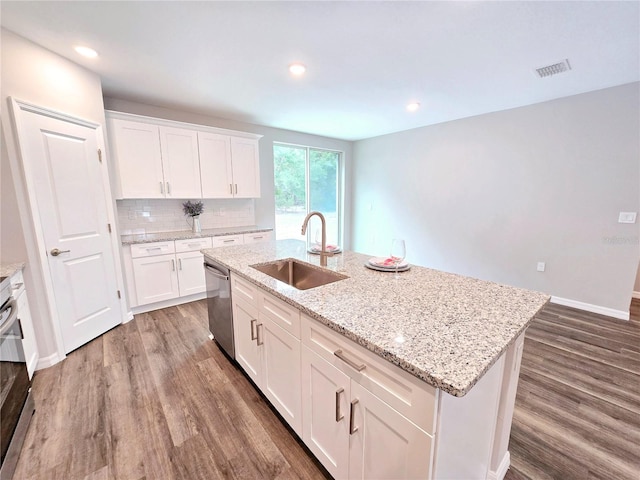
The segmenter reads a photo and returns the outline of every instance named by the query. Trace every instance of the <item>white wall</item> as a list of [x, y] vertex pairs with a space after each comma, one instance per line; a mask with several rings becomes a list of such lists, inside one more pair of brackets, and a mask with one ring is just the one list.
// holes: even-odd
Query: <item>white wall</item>
[[260, 140], [260, 164], [261, 198], [255, 200], [255, 211], [256, 223], [261, 226], [275, 228], [275, 209], [273, 155], [273, 142], [281, 142], [344, 151], [345, 174], [346, 180], [345, 207], [345, 236], [344, 241], [346, 246], [350, 245], [350, 219], [351, 207], [349, 201], [351, 197], [350, 189], [352, 142], [268, 127], [203, 115], [195, 113], [175, 110], [104, 96], [105, 109], [166, 119], [254, 133], [264, 135]]
[[[560, 297], [628, 313], [638, 262], [638, 225], [617, 224], [619, 211], [640, 211], [640, 116], [639, 83], [635, 83], [529, 106], [359, 141], [354, 144], [352, 249], [375, 254], [388, 254], [391, 238], [398, 235], [407, 239], [408, 259], [413, 263], [549, 293]], [[536, 262], [546, 261], [546, 273], [536, 272]]]
[[[57, 354], [53, 327], [45, 297], [42, 293], [44, 289], [43, 271], [40, 267], [34, 233], [37, 226], [33, 224], [24, 185], [24, 176], [21, 168], [16, 172], [11, 170], [11, 161], [19, 158], [17, 151], [13, 128], [8, 106], [10, 96], [48, 108], [60, 111], [104, 125], [104, 112], [100, 78], [95, 74], [3, 28], [0, 33], [2, 66], [1, 79], [1, 112], [3, 135], [6, 142], [1, 151], [2, 179], [1, 244], [0, 257], [2, 261], [26, 261], [25, 281], [35, 328], [39, 353], [41, 359]], [[7, 186], [13, 179], [15, 173], [20, 180], [15, 185]]]

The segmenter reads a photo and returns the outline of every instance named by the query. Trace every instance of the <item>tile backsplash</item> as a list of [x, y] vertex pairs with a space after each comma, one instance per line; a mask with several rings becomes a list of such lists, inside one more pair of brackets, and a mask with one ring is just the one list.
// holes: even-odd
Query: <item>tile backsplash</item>
[[[182, 208], [182, 203], [187, 200], [165, 199], [129, 199], [125, 200], [116, 200], [120, 235], [152, 233], [191, 230], [190, 218], [184, 215]], [[255, 199], [203, 199], [204, 209], [200, 217], [202, 229], [219, 228], [255, 225]]]

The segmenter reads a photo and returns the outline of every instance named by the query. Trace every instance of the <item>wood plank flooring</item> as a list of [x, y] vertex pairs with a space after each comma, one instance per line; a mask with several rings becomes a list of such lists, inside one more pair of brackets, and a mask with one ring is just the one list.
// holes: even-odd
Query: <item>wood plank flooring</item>
[[608, 317], [550, 304], [534, 320], [526, 335], [510, 442], [511, 464], [506, 480], [552, 479], [573, 480], [609, 479], [622, 480], [640, 480], [640, 301], [633, 300], [630, 321], [615, 320]]
[[[208, 338], [206, 303], [202, 301], [135, 316], [135, 320], [116, 328], [70, 354], [64, 362], [35, 374], [33, 388], [37, 409], [18, 464], [15, 480], [210, 479], [320, 479], [329, 477], [237, 367], [232, 364]], [[526, 337], [510, 445], [512, 466], [506, 480], [560, 479], [565, 480], [638, 479], [640, 470], [640, 301], [632, 307], [633, 321], [626, 322], [555, 305], [548, 305], [533, 322]]]
[[280, 420], [237, 367], [230, 363], [208, 336], [206, 302], [202, 301], [135, 316], [134, 320], [118, 327], [70, 354], [64, 362], [36, 373], [33, 383], [37, 412], [33, 418], [17, 468], [14, 480], [99, 480], [124, 479], [131, 480], [212, 479], [322, 479], [330, 477]]

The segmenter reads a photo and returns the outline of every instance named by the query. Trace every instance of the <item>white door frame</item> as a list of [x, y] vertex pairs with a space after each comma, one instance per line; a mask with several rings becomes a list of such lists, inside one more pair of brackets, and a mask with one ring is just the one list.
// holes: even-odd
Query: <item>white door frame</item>
[[[48, 262], [40, 212], [38, 208], [34, 183], [33, 166], [28, 155], [25, 155], [24, 146], [20, 140], [27, 134], [20, 114], [22, 112], [33, 113], [93, 129], [96, 133], [98, 146], [104, 154], [103, 161], [107, 161], [103, 130], [100, 124], [64, 113], [56, 110], [36, 105], [13, 97], [9, 97], [10, 107], [12, 118], [15, 128], [15, 140], [20, 161], [10, 158], [11, 166], [14, 171], [14, 183], [19, 180], [18, 170], [22, 169], [26, 188], [26, 194], [29, 205], [18, 205], [21, 218], [30, 220], [36, 246], [35, 252], [31, 243], [27, 241], [27, 251], [29, 258], [37, 259], [46, 291], [37, 293], [44, 295], [54, 334], [54, 338], [57, 352], [56, 358], [50, 358], [38, 367], [43, 368], [54, 364], [66, 358], [64, 348], [50, 267]], [[122, 297], [120, 304], [121, 310], [121, 317], [124, 323], [131, 318], [127, 313], [126, 290], [124, 286], [122, 270], [120, 259], [119, 237], [115, 217], [108, 173], [102, 177], [106, 199], [108, 220], [112, 226], [111, 245], [113, 250], [117, 285]]]

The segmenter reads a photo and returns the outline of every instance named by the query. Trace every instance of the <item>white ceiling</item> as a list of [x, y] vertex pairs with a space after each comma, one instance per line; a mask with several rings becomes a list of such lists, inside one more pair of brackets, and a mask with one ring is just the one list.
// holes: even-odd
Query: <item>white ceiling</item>
[[[324, 1], [302, 2], [133, 2], [16, 2], [1, 0], [1, 25], [100, 74], [105, 95], [215, 116], [349, 140], [355, 140], [544, 101], [640, 80], [640, 5], [639, 1], [561, 2], [328, 2]], [[540, 80], [534, 68], [559, 62], [568, 57], [573, 70]], [[82, 59], [71, 47], [81, 43], [96, 49], [101, 56], [93, 60]], [[295, 60], [307, 64], [308, 72], [303, 78], [292, 78], [286, 67]], [[406, 112], [405, 105], [415, 99], [423, 106], [415, 113]]]

